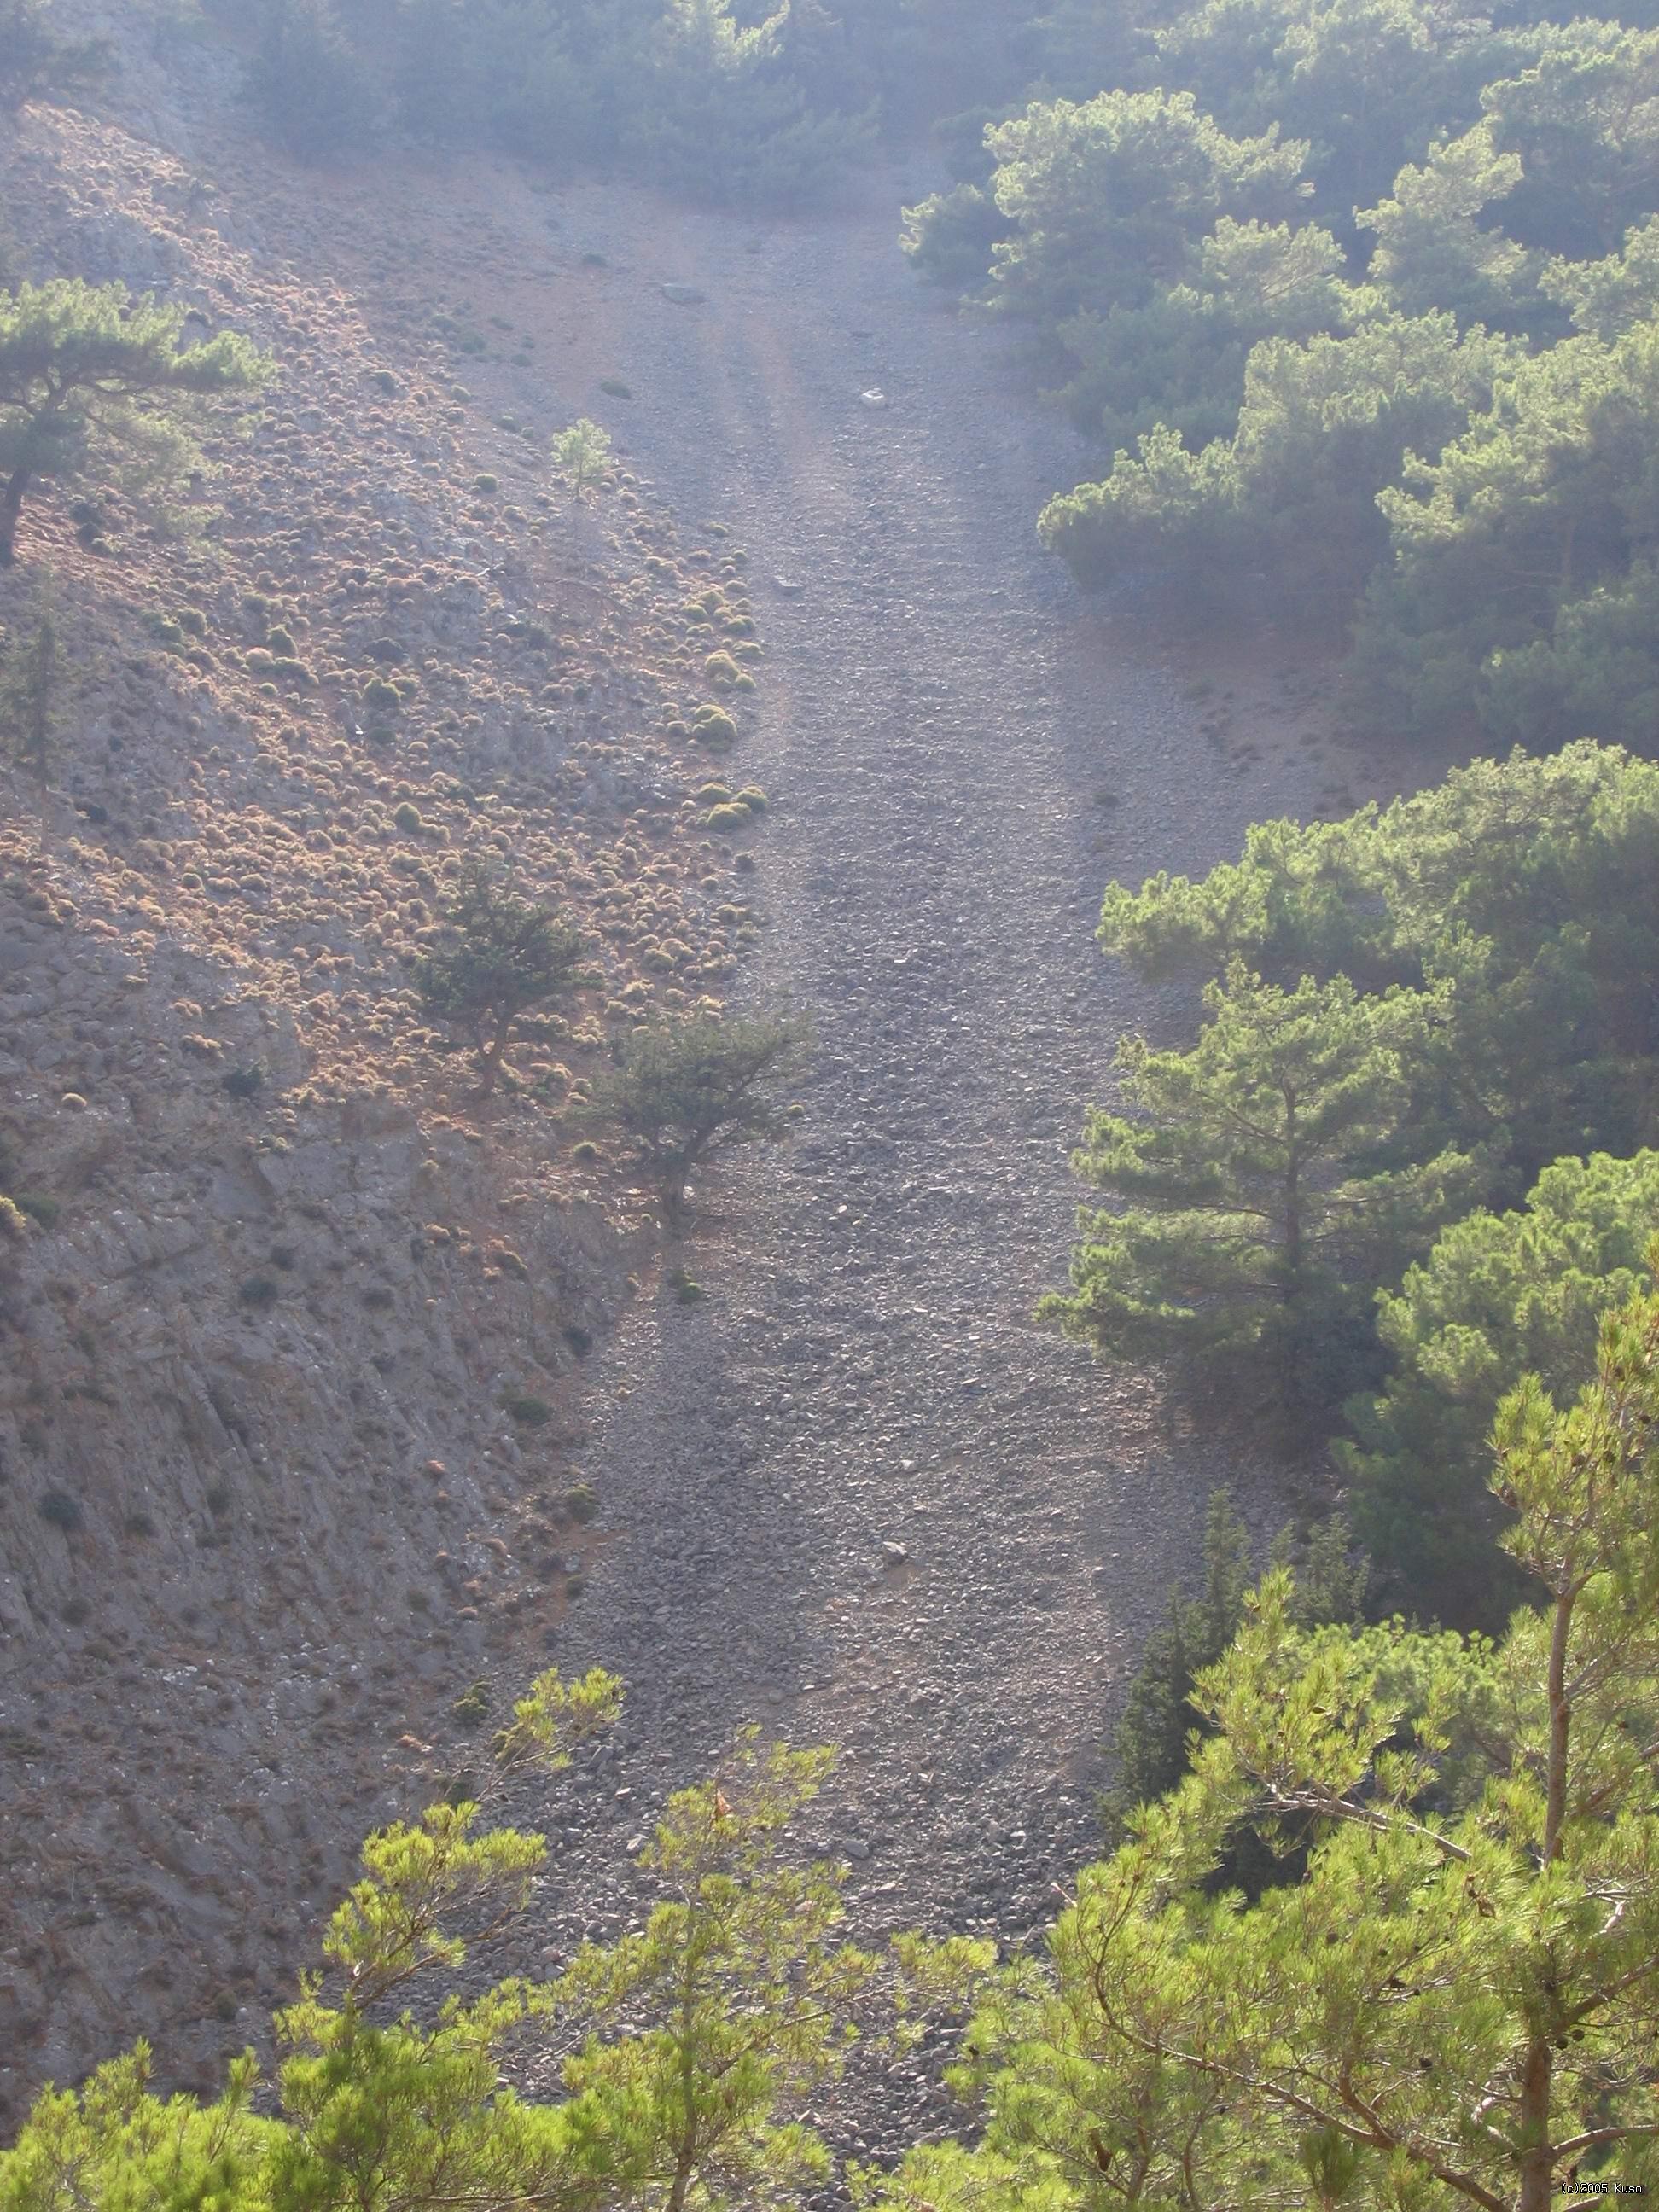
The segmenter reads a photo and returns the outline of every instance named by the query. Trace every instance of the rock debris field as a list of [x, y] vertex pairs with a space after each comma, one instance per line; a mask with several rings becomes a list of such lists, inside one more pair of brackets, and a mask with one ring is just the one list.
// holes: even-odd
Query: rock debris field
[[[175, 152], [58, 121], [18, 158], [70, 176], [133, 282], [154, 258], [271, 339], [293, 376], [228, 547], [253, 595], [183, 568], [155, 603], [194, 612], [202, 682], [151, 666], [118, 709], [181, 836], [170, 908], [82, 839], [46, 857], [86, 907], [75, 959], [119, 945], [92, 1012], [137, 1057], [111, 1187], [220, 1232], [134, 1299], [72, 1206], [62, 1247], [112, 1311], [100, 1358], [158, 1382], [87, 1389], [63, 1347], [30, 1387], [55, 1413], [50, 1469], [93, 1501], [72, 1542], [15, 1491], [32, 1601], [0, 1723], [50, 1829], [21, 1866], [0, 1951], [0, 2008], [28, 2012], [21, 2060], [0, 2051], [0, 2108], [151, 2032], [162, 2079], [205, 2089], [291, 1988], [366, 1826], [418, 1811], [447, 1777], [475, 1674], [491, 1726], [538, 1663], [613, 1668], [629, 1688], [623, 1723], [551, 1793], [525, 1788], [506, 1812], [554, 1839], [532, 1911], [469, 1972], [538, 1972], [635, 1922], [649, 1895], [635, 1857], [668, 1792], [719, 1771], [743, 1725], [843, 1753], [798, 1840], [848, 1861], [852, 1932], [868, 1942], [900, 1925], [1037, 1937], [1069, 1873], [1097, 1849], [1101, 1742], [1171, 1582], [1193, 1568], [1207, 1493], [1225, 1480], [1264, 1532], [1283, 1516], [1272, 1469], [1030, 1318], [1064, 1271], [1078, 1194], [1066, 1158], [1123, 1032], [1190, 1017], [1109, 967], [1092, 941], [1104, 881], [1212, 866], [1263, 816], [1345, 811], [1377, 778], [1327, 734], [1328, 675], [1280, 641], [1166, 640], [1131, 608], [1082, 602], [1033, 534], [1040, 505], [1095, 458], [1029, 394], [1012, 337], [918, 288], [896, 251], [897, 211], [927, 181], [876, 174], [862, 209], [763, 225], [608, 185], [561, 190], [507, 162], [377, 159], [329, 176], [282, 169], [210, 83], [161, 118]], [[334, 1002], [276, 957], [348, 968], [335, 896], [287, 864], [347, 833], [380, 994], [428, 844], [384, 852], [369, 810], [419, 775], [385, 838], [492, 840], [598, 892], [588, 860], [640, 802], [589, 769], [634, 766], [662, 854], [647, 908], [591, 907], [617, 985], [653, 951], [652, 977], [810, 1014], [817, 1036], [793, 1143], [751, 1152], [708, 1176], [690, 1244], [653, 1257], [647, 1196], [578, 1163], [574, 1125], [524, 1101], [475, 1127], [362, 992]], [[696, 678], [665, 599], [717, 569], [746, 585], [761, 652], [722, 772], [770, 800], [734, 841], [665, 843], [689, 765], [650, 733]], [[240, 613], [283, 586], [328, 683], [369, 696], [358, 637], [400, 639], [418, 558], [436, 611], [408, 635], [429, 703], [382, 763], [257, 675]], [[929, 2064], [869, 2060], [821, 2114], [838, 2147], [883, 2154], [954, 2121]], [[546, 437], [580, 415], [604, 422], [625, 469], [555, 555]], [[556, 726], [568, 758], [543, 758], [538, 802], [465, 819], [437, 758], [491, 782]], [[611, 628], [563, 646], [534, 706], [513, 641], [592, 604]], [[252, 830], [293, 817], [282, 881], [297, 918], [268, 947]], [[229, 1105], [218, 1055], [270, 1074], [270, 1127]], [[61, 1031], [46, 1030], [31, 1079], [68, 1105]], [[461, 585], [489, 612], [455, 646], [437, 599]], [[136, 973], [136, 919], [196, 946]], [[215, 173], [218, 224], [185, 239], [195, 168]], [[541, 1509], [581, 1478], [599, 1510], [580, 1530]], [[524, 1437], [507, 1432], [526, 1377], [557, 1401]], [[214, 770], [194, 814], [173, 804], [186, 749]], [[78, 910], [33, 892], [36, 936]], [[556, 2054], [526, 2057], [526, 2087], [555, 2087]]]
[[[1309, 699], [1287, 669], [1216, 714], [1133, 623], [1080, 602], [1032, 532], [1044, 494], [1078, 477], [1085, 457], [1061, 422], [1024, 398], [1008, 344], [920, 292], [894, 246], [901, 180], [865, 215], [761, 228], [598, 192], [564, 194], [541, 219], [592, 280], [580, 324], [545, 329], [574, 363], [573, 397], [610, 373], [634, 395], [605, 416], [622, 450], [683, 519], [723, 520], [747, 550], [766, 649], [761, 732], [735, 763], [774, 802], [756, 850], [763, 934], [738, 1000], [809, 1011], [817, 1042], [797, 1139], [711, 1176], [686, 1262], [704, 1295], [688, 1307], [663, 1273], [592, 1364], [593, 1432], [582, 1462], [603, 1503], [604, 1542], [553, 1654], [566, 1672], [603, 1662], [629, 1683], [622, 1729], [562, 1784], [548, 1813], [556, 1848], [514, 1965], [534, 1969], [633, 1921], [647, 1893], [629, 1857], [669, 1790], [714, 1771], [744, 1722], [844, 1754], [810, 1834], [852, 1862], [853, 1929], [865, 1939], [904, 1924], [1032, 1935], [1054, 1910], [1051, 1885], [1097, 1849], [1101, 1737], [1172, 1579], [1192, 1567], [1207, 1492], [1229, 1480], [1264, 1527], [1275, 1517], [1270, 1479], [1218, 1439], [1170, 1419], [1151, 1379], [1113, 1372], [1030, 1319], [1038, 1296], [1061, 1280], [1078, 1192], [1066, 1165], [1087, 1101], [1103, 1095], [1117, 1036], [1169, 1015], [1092, 945], [1101, 887], [1110, 874], [1202, 869], [1235, 852], [1251, 818], [1316, 805], [1316, 775], [1295, 735]], [[848, 2087], [843, 2102], [879, 2152], [945, 2118], [919, 2067]], [[1263, 738], [1236, 750], [1216, 734], [1237, 714]]]

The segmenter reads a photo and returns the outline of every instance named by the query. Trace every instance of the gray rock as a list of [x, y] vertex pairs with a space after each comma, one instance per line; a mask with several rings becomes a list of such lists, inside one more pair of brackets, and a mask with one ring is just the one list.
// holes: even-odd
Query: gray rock
[[672, 303], [683, 306], [693, 306], [703, 303], [707, 295], [701, 288], [681, 283], [663, 283], [660, 287], [663, 296]]

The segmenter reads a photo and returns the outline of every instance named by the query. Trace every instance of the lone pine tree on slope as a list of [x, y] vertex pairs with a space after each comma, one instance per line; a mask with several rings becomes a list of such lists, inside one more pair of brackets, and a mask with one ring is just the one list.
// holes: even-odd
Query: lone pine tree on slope
[[204, 464], [198, 436], [212, 421], [215, 403], [256, 392], [275, 375], [274, 364], [242, 336], [229, 332], [181, 347], [186, 309], [133, 296], [119, 283], [95, 288], [77, 278], [21, 286], [14, 296], [0, 296], [0, 567], [14, 562], [18, 524], [27, 497], [42, 478], [67, 488], [96, 465], [122, 477], [138, 496], [161, 495], [184, 483]]

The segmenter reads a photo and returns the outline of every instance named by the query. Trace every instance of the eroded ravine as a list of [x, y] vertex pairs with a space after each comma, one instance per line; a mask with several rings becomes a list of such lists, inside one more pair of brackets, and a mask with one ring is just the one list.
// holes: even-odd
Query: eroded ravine
[[[1288, 738], [1253, 764], [1223, 702], [1200, 713], [1149, 644], [1080, 605], [1031, 535], [1039, 503], [1083, 459], [1065, 428], [1025, 398], [1004, 343], [917, 290], [894, 247], [900, 180], [872, 179], [866, 214], [763, 227], [606, 187], [561, 192], [510, 164], [396, 157], [301, 175], [249, 145], [228, 55], [165, 127], [188, 161], [222, 177], [206, 300], [285, 333], [295, 385], [258, 478], [275, 563], [293, 563], [296, 605], [374, 574], [371, 514], [386, 523], [386, 583], [459, 570], [489, 600], [556, 611], [564, 559], [525, 509], [550, 507], [546, 435], [579, 414], [600, 414], [688, 550], [713, 520], [747, 550], [765, 647], [758, 720], [731, 764], [772, 793], [750, 880], [711, 866], [696, 895], [755, 883], [764, 931], [737, 980], [740, 1000], [809, 1009], [818, 1040], [798, 1141], [710, 1180], [690, 1260], [708, 1296], [688, 1310], [653, 1279], [586, 1366], [592, 1441], [579, 1455], [602, 1508], [574, 1556], [531, 1557], [506, 1474], [567, 1480], [565, 1401], [534, 1445], [506, 1431], [514, 1377], [568, 1365], [548, 1306], [528, 1298], [461, 1350], [469, 1292], [421, 1297], [408, 1336], [322, 1335], [302, 1353], [331, 1412], [275, 1425], [291, 1522], [340, 1578], [316, 1615], [297, 1613], [293, 1545], [211, 1562], [233, 1619], [240, 1557], [266, 1649], [218, 1674], [212, 1633], [115, 1678], [152, 1702], [109, 1706], [110, 1736], [137, 1782], [85, 1740], [74, 1753], [76, 1850], [125, 1901], [90, 1940], [52, 1927], [28, 1968], [73, 1960], [73, 2002], [52, 1989], [49, 2069], [69, 2079], [139, 2011], [155, 2023], [164, 2078], [204, 2087], [287, 1989], [366, 1825], [417, 1808], [450, 1771], [465, 1717], [454, 1693], [483, 1667], [495, 1711], [539, 1661], [611, 1664], [629, 1680], [625, 1725], [557, 1796], [512, 1808], [563, 1832], [515, 1960], [476, 1958], [470, 1972], [528, 1966], [631, 1919], [641, 1899], [629, 1850], [668, 1788], [710, 1771], [745, 1720], [845, 1750], [813, 1829], [853, 1860], [857, 1921], [1034, 1929], [1050, 1909], [1050, 1881], [1093, 1847], [1099, 1736], [1171, 1577], [1191, 1561], [1206, 1492], [1230, 1475], [1265, 1519], [1270, 1485], [1208, 1435], [1170, 1427], [1150, 1379], [1111, 1373], [1029, 1318], [1063, 1269], [1074, 1198], [1065, 1156], [1123, 1028], [1164, 1016], [1095, 955], [1091, 931], [1105, 875], [1211, 863], [1262, 812], [1308, 807], [1313, 777]], [[547, 1280], [579, 1283], [596, 1334], [623, 1264], [609, 1229], [642, 1207], [587, 1210]], [[192, 268], [184, 241], [149, 228], [161, 180], [138, 140], [122, 143], [120, 249]], [[621, 642], [605, 661], [637, 780], [653, 775], [655, 696]], [[412, 1118], [362, 1165], [399, 1237], [424, 1218], [394, 1174], [426, 1175]], [[890, 2145], [925, 2123], [922, 2084], [902, 2073], [858, 2113]], [[240, 1262], [228, 1276], [214, 1356], [247, 1374]], [[434, 1150], [494, 1170], [488, 1129], [432, 1117]], [[352, 1455], [320, 1474], [288, 1444], [336, 1419]], [[200, 1445], [263, 1483], [266, 1457], [239, 1425]], [[43, 1730], [78, 1686], [48, 1675], [28, 1686]], [[422, 1504], [374, 1503], [405, 1448]], [[355, 407], [375, 392], [357, 440], [307, 441]], [[173, 1018], [195, 1019], [193, 972], [159, 993]], [[489, 1563], [457, 1589], [453, 1533]], [[521, 695], [480, 654], [480, 698]], [[43, 1904], [88, 1922], [70, 1876]], [[618, 530], [600, 561], [637, 562], [642, 545]], [[354, 1263], [383, 1260], [343, 1213]], [[463, 1604], [501, 1565], [495, 1606]], [[532, 1143], [573, 1140], [534, 1114]]]
[[[628, 453], [687, 521], [719, 517], [749, 550], [766, 645], [763, 728], [738, 763], [775, 800], [757, 852], [764, 940], [742, 988], [748, 1001], [802, 1005], [816, 1019], [818, 1051], [798, 1140], [718, 1177], [693, 1263], [708, 1296], [690, 1310], [653, 1283], [594, 1368], [593, 1437], [582, 1456], [613, 1536], [556, 1655], [564, 1666], [605, 1662], [629, 1679], [629, 1716], [617, 1743], [579, 1778], [524, 1964], [628, 1920], [638, 1899], [626, 1849], [667, 1788], [710, 1771], [744, 1719], [844, 1749], [842, 1770], [817, 1825], [854, 1858], [860, 1923], [1035, 1927], [1050, 1910], [1050, 1881], [1094, 1847], [1101, 1730], [1172, 1577], [1189, 1566], [1207, 1491], [1233, 1478], [1268, 1511], [1263, 1480], [1216, 1437], [1175, 1431], [1147, 1379], [1114, 1374], [1030, 1320], [1036, 1297], [1061, 1277], [1076, 1194], [1065, 1164], [1085, 1102], [1107, 1083], [1115, 1038], [1158, 1012], [1091, 945], [1101, 884], [1110, 872], [1206, 866], [1236, 848], [1249, 819], [1310, 803], [1307, 771], [1288, 750], [1248, 775], [1224, 765], [1173, 676], [1077, 600], [1031, 532], [1043, 493], [1076, 474], [1070, 434], [1026, 400], [996, 335], [963, 328], [916, 293], [893, 246], [891, 215], [763, 228], [586, 191], [561, 200], [554, 233], [566, 258], [605, 254], [579, 322], [526, 284], [507, 305], [564, 364], [570, 412], [603, 370], [625, 375], [635, 398], [611, 419]], [[490, 206], [499, 224], [548, 218], [507, 180]], [[666, 303], [663, 279], [696, 285], [701, 306]]]

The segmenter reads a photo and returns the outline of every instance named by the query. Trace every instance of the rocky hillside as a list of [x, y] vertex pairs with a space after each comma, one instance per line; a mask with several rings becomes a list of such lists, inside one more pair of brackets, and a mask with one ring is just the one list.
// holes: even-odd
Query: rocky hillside
[[[185, 2081], [255, 2025], [293, 1972], [366, 1825], [410, 1802], [418, 1738], [492, 1662], [528, 1672], [579, 1593], [594, 1501], [580, 1474], [580, 1368], [653, 1246], [643, 1196], [577, 1109], [609, 1035], [643, 1013], [721, 994], [753, 929], [745, 853], [704, 828], [721, 733], [754, 720], [744, 556], [716, 516], [676, 525], [623, 457], [584, 517], [550, 469], [550, 434], [605, 401], [495, 317], [436, 295], [415, 224], [359, 180], [373, 221], [331, 215], [319, 180], [264, 155], [234, 106], [238, 56], [216, 43], [169, 44], [135, 7], [106, 13], [124, 68], [96, 114], [27, 109], [0, 147], [14, 276], [117, 281], [190, 307], [192, 331], [241, 331], [276, 356], [282, 376], [247, 436], [225, 435], [185, 531], [161, 535], [112, 490], [75, 512], [49, 489], [25, 511], [18, 568], [0, 580], [0, 627], [14, 632], [49, 568], [75, 678], [60, 774], [43, 819], [25, 780], [0, 769], [0, 1180], [27, 1222], [0, 1249], [0, 2128], [45, 2077], [70, 2078], [149, 2022], [166, 2078]], [[421, 1012], [409, 973], [468, 857], [510, 861], [525, 889], [568, 905], [602, 978], [574, 1017], [529, 1023], [494, 1099]], [[545, 275], [579, 293], [603, 271], [550, 243]], [[469, 266], [486, 277], [492, 240], [480, 230]]]
[[[397, 146], [336, 172], [294, 168], [251, 137], [233, 45], [160, 34], [137, 6], [100, 11], [125, 66], [96, 116], [28, 110], [2, 146], [16, 270], [145, 286], [270, 350], [283, 374], [249, 437], [222, 440], [199, 537], [161, 537], [118, 496], [30, 503], [0, 617], [12, 630], [49, 566], [79, 684], [45, 824], [26, 781], [0, 784], [0, 1181], [28, 1223], [0, 1246], [0, 2129], [32, 2093], [149, 2033], [164, 2082], [205, 2084], [290, 1988], [368, 1826], [428, 1802], [538, 1661], [617, 1668], [629, 1714], [559, 1797], [513, 1808], [557, 1830], [556, 1856], [507, 1962], [529, 1972], [639, 1915], [638, 1843], [664, 1791], [714, 1771], [745, 1719], [846, 1755], [810, 1827], [854, 1865], [853, 1922], [1039, 1932], [1056, 1879], [1094, 1849], [1102, 1731], [1221, 1480], [1264, 1530], [1284, 1516], [1270, 1474], [1029, 1320], [1062, 1271], [1076, 1194], [1066, 1156], [1121, 1035], [1177, 1012], [1097, 957], [1091, 932], [1104, 874], [1212, 866], [1265, 814], [1344, 811], [1395, 773], [1330, 735], [1327, 674], [1285, 646], [1202, 641], [1176, 659], [1133, 611], [1080, 602], [1029, 524], [1083, 458], [1065, 423], [1029, 403], [1004, 337], [921, 297], [894, 247], [895, 210], [931, 180], [885, 171], [839, 214], [761, 222], [483, 158], [438, 162]], [[810, 1010], [820, 1040], [794, 1144], [720, 1180], [693, 1252], [699, 1286], [663, 1279], [647, 1199], [580, 1104], [607, 1043], [641, 1015], [726, 994]], [[420, 1012], [410, 968], [468, 858], [498, 858], [579, 919], [599, 982], [568, 1018], [528, 1024], [494, 1098]], [[833, 2132], [853, 2149], [944, 2124], [919, 2075], [856, 2083]], [[550, 435], [584, 414], [612, 434], [618, 458], [595, 507], [577, 515], [549, 461]], [[765, 830], [734, 823], [720, 793], [774, 796]]]

